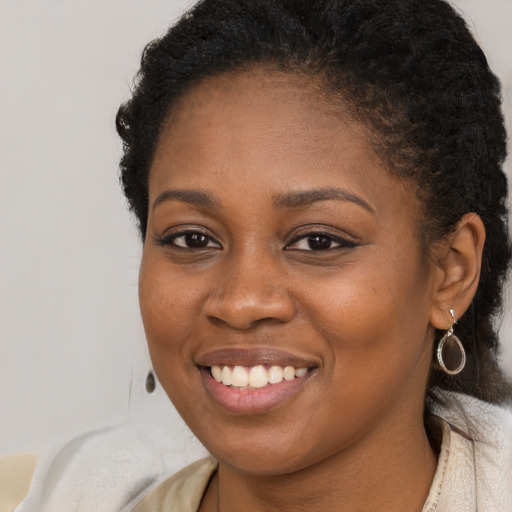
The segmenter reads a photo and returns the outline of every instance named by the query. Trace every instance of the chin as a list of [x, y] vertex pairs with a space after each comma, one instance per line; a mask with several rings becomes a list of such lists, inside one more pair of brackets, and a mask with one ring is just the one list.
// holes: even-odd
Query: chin
[[315, 446], [309, 446], [304, 442], [305, 436], [301, 436], [300, 442], [294, 435], [286, 438], [273, 432], [260, 432], [256, 435], [241, 435], [240, 433], [226, 436], [222, 439], [217, 437], [214, 442], [208, 443], [208, 439], [200, 439], [215, 459], [238, 472], [261, 476], [275, 476], [288, 474], [302, 470], [321, 461], [325, 455], [318, 452]]

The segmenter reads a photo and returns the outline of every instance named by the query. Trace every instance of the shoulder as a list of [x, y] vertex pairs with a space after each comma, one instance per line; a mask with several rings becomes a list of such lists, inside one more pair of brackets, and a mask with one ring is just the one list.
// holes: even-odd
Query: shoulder
[[16, 509], [16, 512], [88, 512], [94, 510], [129, 510], [156, 485], [170, 476], [173, 461], [163, 453], [160, 447], [144, 433], [129, 424], [86, 433], [44, 454], [37, 465], [27, 495]]
[[481, 408], [474, 411], [480, 411], [475, 420], [476, 430], [471, 437], [471, 443], [473, 448], [475, 469], [476, 490], [478, 510], [501, 511], [512, 510], [512, 412], [508, 409], [484, 403]]
[[431, 404], [431, 410], [434, 415], [438, 416], [451, 426], [452, 431], [458, 432], [485, 450], [497, 448], [501, 451], [508, 448], [512, 449], [512, 408], [488, 403], [464, 394], [444, 391], [436, 392], [445, 405]]
[[490, 512], [501, 512], [505, 510], [512, 510], [512, 412], [507, 408], [487, 403], [465, 395], [449, 393], [449, 407], [438, 407], [436, 414], [442, 418], [446, 425], [443, 434], [443, 442], [449, 453], [447, 460], [441, 497], [448, 498], [452, 505], [454, 499], [471, 500], [472, 510], [483, 510]]
[[149, 493], [133, 510], [133, 512], [158, 512], [162, 511], [171, 512], [197, 512], [203, 495], [210, 480], [217, 469], [217, 463], [211, 456], [206, 458], [196, 461], [161, 483]]
[[[31, 465], [26, 463], [17, 472], [13, 473], [13, 463], [5, 464], [7, 474], [17, 482], [16, 493], [4, 493], [8, 481], [0, 474], [0, 512], [12, 511], [16, 506], [16, 512], [89, 512], [93, 510], [132, 511], [136, 505], [138, 511], [149, 510], [157, 512], [158, 508], [142, 508], [149, 498], [153, 500], [162, 496], [166, 499], [198, 495], [200, 500], [209, 480], [216, 467], [216, 462], [210, 458], [195, 463], [171, 477], [176, 470], [175, 452], [166, 452], [143, 432], [131, 425], [123, 425], [87, 433], [47, 452], [40, 458], [34, 472], [35, 458]], [[174, 510], [171, 506], [165, 512]], [[163, 490], [168, 490], [164, 497]], [[183, 507], [179, 512], [186, 512]]]
[[10, 512], [24, 499], [29, 489], [36, 464], [39, 458], [39, 454], [33, 453], [19, 454], [0, 456], [0, 512]]

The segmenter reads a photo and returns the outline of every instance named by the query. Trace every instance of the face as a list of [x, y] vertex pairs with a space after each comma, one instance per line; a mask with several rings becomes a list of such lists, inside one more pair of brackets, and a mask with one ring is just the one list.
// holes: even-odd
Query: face
[[418, 205], [411, 188], [391, 175], [376, 156], [361, 125], [351, 120], [342, 107], [333, 107], [306, 78], [256, 70], [212, 78], [197, 85], [175, 106], [161, 135], [149, 177], [149, 218], [140, 274], [140, 304], [151, 356], [160, 382], [191, 429], [219, 461], [243, 471], [261, 474], [280, 474], [304, 468], [356, 446], [382, 439], [405, 423], [421, 425], [426, 380], [431, 359], [432, 330], [429, 326], [432, 280], [428, 265], [421, 257], [418, 235]]

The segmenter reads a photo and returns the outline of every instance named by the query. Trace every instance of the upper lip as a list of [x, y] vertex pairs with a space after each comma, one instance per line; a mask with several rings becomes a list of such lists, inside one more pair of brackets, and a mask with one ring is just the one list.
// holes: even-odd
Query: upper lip
[[244, 366], [266, 365], [287, 366], [292, 366], [298, 368], [320, 366], [320, 362], [314, 358], [308, 358], [278, 349], [268, 347], [252, 348], [237, 348], [227, 347], [208, 352], [199, 356], [195, 360], [196, 364], [200, 366], [207, 366], [222, 365], [233, 366], [237, 365]]

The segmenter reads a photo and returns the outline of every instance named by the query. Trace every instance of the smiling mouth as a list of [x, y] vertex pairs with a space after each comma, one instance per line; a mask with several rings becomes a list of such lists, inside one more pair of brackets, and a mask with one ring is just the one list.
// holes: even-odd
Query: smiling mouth
[[198, 355], [194, 362], [200, 373], [204, 387], [214, 402], [230, 413], [241, 415], [264, 414], [297, 398], [311, 388], [308, 384], [321, 368], [322, 362], [318, 357], [302, 355], [270, 347], [226, 347]]
[[209, 368], [211, 376], [219, 383], [231, 388], [246, 389], [258, 389], [278, 384], [284, 381], [291, 381], [305, 377], [310, 368], [306, 367], [301, 367], [297, 368], [292, 366], [266, 365], [244, 366], [237, 365], [233, 366], [223, 365], [214, 365]]
[[301, 395], [307, 388], [307, 383], [319, 369], [320, 365], [316, 360], [308, 359], [278, 350], [263, 347], [249, 350], [243, 349], [223, 349], [212, 352], [197, 358], [196, 363], [202, 377], [203, 385], [213, 400], [224, 409], [237, 415], [247, 415], [268, 413], [275, 408], [279, 407]]

